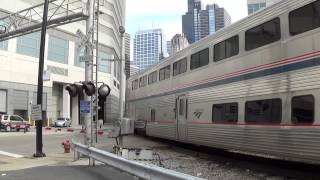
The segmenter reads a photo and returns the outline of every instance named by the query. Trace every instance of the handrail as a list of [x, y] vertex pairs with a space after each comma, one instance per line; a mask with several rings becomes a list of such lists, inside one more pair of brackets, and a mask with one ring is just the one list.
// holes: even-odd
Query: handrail
[[96, 160], [112, 167], [128, 173], [143, 179], [152, 180], [205, 180], [202, 178], [196, 177], [178, 172], [170, 170], [153, 165], [147, 165], [125, 159], [117, 156], [117, 155], [98, 149], [93, 147], [89, 147], [80, 143], [72, 142], [75, 155], [75, 159], [79, 159], [79, 154], [85, 155]]

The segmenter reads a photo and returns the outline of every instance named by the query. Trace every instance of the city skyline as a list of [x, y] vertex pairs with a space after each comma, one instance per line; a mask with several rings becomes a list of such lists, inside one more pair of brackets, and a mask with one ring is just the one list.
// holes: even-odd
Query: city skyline
[[[161, 28], [166, 36], [166, 40], [170, 40], [174, 35], [178, 33], [182, 33], [182, 23], [181, 16], [188, 10], [187, 5], [188, 5], [187, 0], [177, 0], [173, 1], [165, 0], [161, 1], [153, 0], [137, 0], [133, 1], [127, 1], [126, 19], [127, 32], [133, 36], [136, 32], [140, 30]], [[215, 0], [201, 0], [204, 5], [217, 3], [220, 7], [224, 7], [229, 13], [232, 19], [232, 23], [233, 23], [247, 16], [247, 0], [240, 0], [235, 3], [231, 1]]]

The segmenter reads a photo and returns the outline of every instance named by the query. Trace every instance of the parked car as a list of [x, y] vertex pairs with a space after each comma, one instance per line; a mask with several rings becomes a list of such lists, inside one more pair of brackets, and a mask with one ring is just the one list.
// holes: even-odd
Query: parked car
[[20, 131], [22, 129], [29, 132], [30, 124], [29, 122], [25, 120], [21, 117], [17, 115], [0, 115], [0, 129], [3, 129], [7, 132], [9, 132], [15, 129], [16, 131]]
[[57, 119], [52, 121], [52, 126], [55, 127], [69, 127], [71, 126], [71, 122], [69, 118], [59, 118]]

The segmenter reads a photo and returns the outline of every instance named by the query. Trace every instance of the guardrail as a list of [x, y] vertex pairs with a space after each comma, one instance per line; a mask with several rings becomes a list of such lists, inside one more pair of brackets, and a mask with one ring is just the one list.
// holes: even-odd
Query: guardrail
[[80, 154], [85, 155], [89, 157], [112, 167], [128, 173], [143, 179], [152, 180], [205, 180], [202, 178], [196, 177], [189, 175], [170, 170], [152, 165], [146, 165], [136, 162], [125, 159], [111, 153], [97, 149], [98, 148], [91, 147], [78, 143], [72, 142], [74, 151], [75, 159], [78, 160], [80, 156]]

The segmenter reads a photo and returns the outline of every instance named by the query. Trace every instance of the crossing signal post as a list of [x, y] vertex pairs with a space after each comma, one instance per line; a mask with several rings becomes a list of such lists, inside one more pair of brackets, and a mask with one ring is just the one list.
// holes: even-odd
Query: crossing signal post
[[[65, 89], [69, 92], [69, 95], [73, 98], [78, 96], [79, 97], [85, 92], [86, 95], [90, 97], [94, 95], [95, 95], [96, 90], [98, 94], [98, 97], [96, 97], [96, 101], [98, 101], [98, 105], [102, 108], [104, 109], [104, 103], [106, 99], [106, 98], [111, 92], [111, 88], [107, 85], [103, 83], [98, 83], [101, 84], [99, 88], [97, 89], [93, 82], [89, 81], [87, 82], [81, 82], [67, 85]], [[83, 111], [84, 114], [88, 114], [92, 113], [91, 111], [91, 107], [92, 103], [93, 102], [89, 101], [89, 106], [88, 111]], [[91, 145], [90, 144], [87, 138], [85, 140], [87, 145]], [[91, 133], [91, 137], [93, 133], [92, 131], [88, 132], [87, 130], [88, 130], [86, 127], [86, 133]], [[85, 103], [86, 102], [82, 103], [85, 104]], [[92, 118], [91, 121], [92, 123]]]

